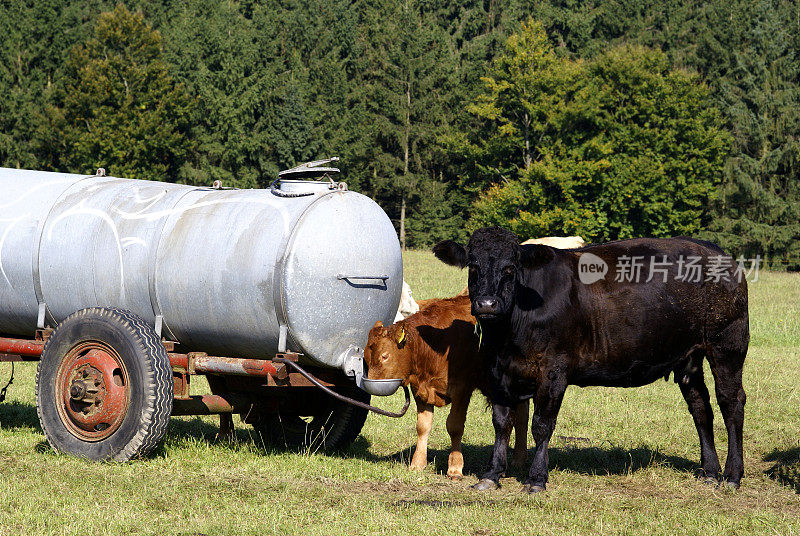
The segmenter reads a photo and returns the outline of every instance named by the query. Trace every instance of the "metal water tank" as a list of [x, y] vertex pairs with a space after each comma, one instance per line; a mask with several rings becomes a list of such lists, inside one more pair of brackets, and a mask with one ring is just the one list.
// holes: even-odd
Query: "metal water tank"
[[341, 368], [349, 347], [364, 345], [369, 329], [377, 319], [390, 324], [398, 307], [402, 283], [402, 259], [397, 235], [388, 217], [374, 201], [332, 181], [283, 180], [272, 190], [227, 190], [100, 176], [88, 176], [0, 168], [0, 334], [30, 336], [38, 327], [59, 322], [77, 310], [95, 306], [128, 309], [188, 348], [232, 357], [267, 358], [282, 350], [301, 352], [308, 363]]

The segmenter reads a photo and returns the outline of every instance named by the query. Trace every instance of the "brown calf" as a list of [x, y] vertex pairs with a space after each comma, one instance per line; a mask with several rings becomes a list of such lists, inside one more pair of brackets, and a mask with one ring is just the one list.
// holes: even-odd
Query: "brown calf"
[[[471, 303], [468, 296], [457, 296], [452, 298], [425, 301], [419, 312], [386, 328], [379, 320], [371, 330], [364, 354], [369, 379], [400, 378], [411, 387], [417, 406], [417, 446], [411, 462], [411, 469], [422, 470], [427, 463], [427, 445], [432, 425], [434, 408], [453, 403], [446, 425], [452, 442], [447, 474], [450, 479], [463, 478], [463, 460], [461, 445], [466, 415], [471, 395], [475, 389], [484, 390], [486, 385], [478, 350], [479, 342], [475, 332], [475, 319], [470, 313]], [[519, 404], [516, 411], [514, 465], [524, 465], [527, 452], [528, 401]]]

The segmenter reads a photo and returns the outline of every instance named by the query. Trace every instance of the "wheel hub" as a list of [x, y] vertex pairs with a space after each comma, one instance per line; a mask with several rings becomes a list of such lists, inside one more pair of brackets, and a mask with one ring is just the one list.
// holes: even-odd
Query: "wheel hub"
[[91, 441], [99, 441], [112, 435], [122, 423], [126, 415], [130, 397], [127, 372], [119, 356], [112, 348], [98, 341], [88, 341], [77, 345], [65, 355], [61, 363], [57, 377], [57, 404], [59, 415], [69, 431], [81, 439]]

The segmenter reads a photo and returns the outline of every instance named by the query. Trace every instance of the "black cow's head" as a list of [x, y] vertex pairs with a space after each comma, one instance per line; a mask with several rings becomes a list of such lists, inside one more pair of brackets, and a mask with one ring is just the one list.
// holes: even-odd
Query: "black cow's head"
[[487, 227], [476, 230], [471, 237], [466, 248], [451, 240], [442, 241], [434, 246], [433, 251], [440, 260], [453, 266], [469, 268], [468, 287], [472, 303], [472, 315], [481, 320], [490, 320], [499, 319], [510, 314], [515, 302], [518, 279], [521, 270], [536, 263], [536, 252], [534, 248], [520, 246], [517, 235], [499, 227]]

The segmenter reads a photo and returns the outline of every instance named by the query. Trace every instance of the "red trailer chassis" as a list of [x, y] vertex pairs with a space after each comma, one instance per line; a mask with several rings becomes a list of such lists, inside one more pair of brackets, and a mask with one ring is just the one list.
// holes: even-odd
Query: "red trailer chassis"
[[[280, 353], [270, 360], [264, 360], [211, 356], [206, 353], [185, 351], [177, 342], [162, 340], [172, 369], [173, 381], [173, 393], [172, 416], [220, 414], [220, 437], [229, 437], [233, 432], [232, 414], [239, 413], [246, 423], [262, 415], [278, 413], [282, 405], [294, 406], [300, 414], [312, 412], [310, 397], [296, 396], [298, 389], [321, 391], [339, 400], [373, 412], [393, 417], [403, 416], [410, 403], [409, 392], [405, 390], [405, 405], [399, 413], [393, 413], [370, 405], [337, 392], [341, 387], [352, 387], [352, 380], [339, 371], [331, 369], [316, 368], [311, 372], [298, 364], [299, 353]], [[106, 408], [103, 419], [110, 421], [121, 418], [107, 413], [117, 411], [124, 417], [124, 398], [114, 392], [113, 383], [104, 382], [112, 387], [91, 390], [93, 377], [71, 370], [63, 382], [63, 399], [79, 400], [89, 396], [93, 403]], [[0, 337], [0, 362], [35, 362], [40, 360], [53, 329], [37, 330], [34, 339]], [[111, 350], [99, 347], [85, 351], [75, 367], [82, 366], [94, 371], [113, 370], [115, 362]], [[192, 395], [190, 391], [191, 378], [197, 375], [206, 375], [212, 394]], [[65, 415], [65, 420], [72, 420], [77, 434], [88, 434], [80, 429], [89, 418], [78, 413]], [[106, 436], [114, 431], [109, 429]]]

